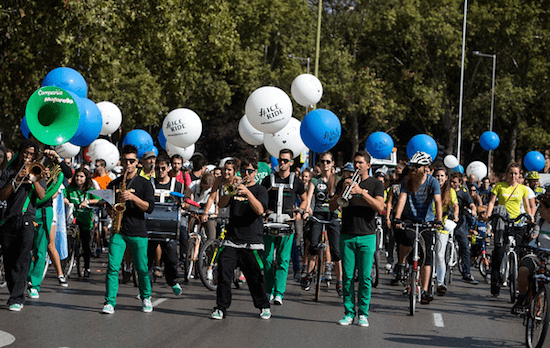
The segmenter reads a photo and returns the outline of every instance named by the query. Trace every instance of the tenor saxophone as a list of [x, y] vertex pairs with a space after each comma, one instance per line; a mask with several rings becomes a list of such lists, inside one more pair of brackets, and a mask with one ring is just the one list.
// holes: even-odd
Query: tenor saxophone
[[121, 225], [123, 216], [126, 209], [126, 202], [120, 202], [121, 198], [121, 194], [126, 191], [126, 182], [128, 171], [127, 169], [124, 173], [122, 181], [119, 188], [118, 200], [119, 202], [115, 204], [113, 208], [115, 215], [113, 220], [112, 229], [112, 233], [119, 233], [121, 229]]

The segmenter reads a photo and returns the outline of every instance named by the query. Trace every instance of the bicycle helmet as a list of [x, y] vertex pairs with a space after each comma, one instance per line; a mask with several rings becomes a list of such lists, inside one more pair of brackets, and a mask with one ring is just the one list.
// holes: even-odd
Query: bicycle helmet
[[355, 172], [355, 170], [353, 164], [354, 163], [348, 162], [348, 164], [347, 162], [343, 168], [343, 171]]
[[432, 162], [432, 157], [428, 154], [426, 152], [418, 151], [411, 157], [409, 164], [426, 165], [430, 165]]
[[527, 173], [526, 179], [529, 180], [539, 180], [540, 178], [540, 174], [536, 171], [531, 171]]

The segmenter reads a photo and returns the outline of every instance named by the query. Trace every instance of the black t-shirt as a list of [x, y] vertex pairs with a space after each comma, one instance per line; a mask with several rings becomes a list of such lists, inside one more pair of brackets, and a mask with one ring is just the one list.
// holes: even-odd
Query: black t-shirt
[[157, 179], [154, 179], [154, 202], [160, 202], [161, 195], [165, 196], [164, 197], [164, 203], [172, 203], [177, 201], [177, 197], [172, 196], [168, 193], [172, 191], [183, 193], [183, 188], [181, 182], [175, 181], [173, 190], [171, 190], [171, 184], [172, 179], [175, 180], [175, 178], [170, 178], [170, 181], [165, 184], [158, 183]]
[[[376, 211], [359, 195], [355, 195], [350, 198], [349, 206], [342, 209], [342, 233], [354, 235], [366, 235], [375, 234], [376, 226], [375, 219]], [[363, 189], [368, 190], [369, 194], [374, 197], [384, 197], [384, 187], [381, 181], [372, 177], [370, 177], [362, 181], [358, 185]], [[340, 180], [337, 185], [336, 192], [340, 194], [343, 190], [343, 184], [345, 180]]]
[[[31, 184], [25, 184], [21, 185], [17, 192], [12, 192], [6, 200], [6, 209], [4, 213], [4, 220], [8, 220], [14, 216], [22, 214], [23, 207], [31, 189], [33, 189]], [[0, 188], [4, 188], [8, 185], [11, 185], [11, 181], [15, 178], [19, 170], [16, 171], [10, 168], [0, 172]], [[36, 204], [37, 198], [36, 193], [33, 192], [30, 199], [25, 215], [34, 216], [36, 211]]]
[[[302, 180], [295, 176], [292, 187], [291, 189], [290, 186], [283, 188], [283, 213], [289, 210], [292, 210], [296, 203], [296, 195], [301, 195], [305, 192], [305, 188]], [[268, 209], [274, 212], [278, 211], [277, 210], [278, 187], [272, 187], [271, 180], [271, 174], [263, 179], [261, 185], [268, 190]], [[275, 184], [284, 184], [289, 185], [291, 175], [284, 179], [281, 178], [277, 173], [273, 173]]]
[[[126, 189], [131, 190], [136, 196], [149, 203], [149, 208], [145, 212], [139, 209], [133, 202], [129, 201], [126, 202], [126, 209], [123, 214], [120, 234], [133, 237], [147, 237], [147, 231], [145, 221], [145, 213], [151, 213], [154, 209], [154, 191], [150, 182], [146, 179], [138, 175], [137, 175], [132, 179], [127, 179], [126, 184]], [[108, 183], [108, 189], [119, 188], [123, 178], [122, 176]], [[115, 191], [117, 197], [119, 192]]]
[[456, 192], [459, 208], [459, 221], [457, 225], [458, 225], [459, 228], [465, 221], [464, 214], [464, 208], [468, 208], [471, 203], [472, 205], [473, 201], [469, 193], [465, 192], [462, 188], [462, 187]]
[[[244, 197], [235, 195], [230, 198], [229, 204], [230, 210], [230, 217], [228, 227], [227, 239], [237, 244], [252, 244], [263, 243], [263, 224], [262, 217], [254, 212], [248, 201], [247, 197]], [[268, 194], [266, 188], [256, 184], [247, 188], [252, 192], [252, 193], [260, 202], [265, 210], [267, 208], [268, 198]]]

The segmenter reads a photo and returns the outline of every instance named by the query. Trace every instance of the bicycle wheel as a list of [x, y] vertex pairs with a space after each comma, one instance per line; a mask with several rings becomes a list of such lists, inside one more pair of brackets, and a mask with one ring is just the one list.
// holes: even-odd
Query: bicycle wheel
[[318, 302], [320, 297], [320, 293], [322, 280], [323, 271], [322, 270], [324, 263], [324, 249], [319, 249], [317, 255], [316, 273], [315, 286], [315, 301]]
[[374, 252], [373, 263], [371, 274], [372, 287], [377, 287], [377, 286], [379, 282], [379, 269], [380, 255], [380, 251], [378, 250]]
[[529, 311], [526, 315], [526, 345], [530, 348], [542, 348], [548, 329], [548, 324], [550, 319], [548, 307], [550, 292], [550, 288], [549, 284], [544, 284], [544, 286], [539, 288], [539, 289], [533, 298], [531, 298], [529, 305]]
[[185, 262], [184, 281], [187, 282], [192, 278], [194, 266], [195, 254], [195, 247], [197, 242], [197, 237], [195, 236], [191, 236], [188, 241], [187, 244], [187, 250], [186, 255]]
[[515, 254], [511, 254], [509, 258], [509, 283], [510, 295], [511, 303], [514, 303], [516, 299], [517, 295], [517, 263], [516, 256]]
[[446, 273], [445, 271], [444, 284], [447, 286], [451, 284], [452, 280], [452, 270], [453, 272], [452, 261], [453, 263], [452, 256], [453, 258], [452, 252], [453, 248], [451, 243], [447, 243], [446, 248], [445, 255]]
[[211, 239], [206, 242], [201, 248], [197, 264], [199, 268], [199, 276], [202, 282], [207, 289], [214, 291], [217, 289], [217, 273], [218, 265], [217, 261], [218, 253], [221, 242], [217, 239]]
[[75, 254], [78, 243], [76, 239], [76, 232], [74, 228], [69, 227], [68, 234], [67, 232], [67, 237], [68, 255], [65, 259], [61, 260], [61, 264], [63, 272], [67, 278], [71, 278], [71, 273], [74, 267], [76, 260], [75, 261], [76, 256]]
[[409, 297], [410, 315], [414, 315], [416, 308], [417, 299], [418, 287], [418, 271], [416, 270], [412, 270], [409, 278], [410, 280], [409, 282], [410, 286]]
[[42, 277], [42, 281], [44, 279], [47, 273], [48, 268], [50, 263], [50, 258], [49, 253], [46, 253], [45, 261], [45, 265]]

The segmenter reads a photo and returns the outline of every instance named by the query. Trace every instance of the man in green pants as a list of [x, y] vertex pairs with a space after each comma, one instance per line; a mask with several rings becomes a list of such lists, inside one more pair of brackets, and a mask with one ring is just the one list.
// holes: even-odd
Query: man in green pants
[[[291, 166], [293, 162], [293, 152], [288, 149], [282, 149], [279, 154], [279, 171], [264, 178], [262, 184], [268, 191], [268, 208], [271, 212], [268, 216], [268, 222], [274, 223], [278, 223], [283, 226], [290, 219], [294, 220], [302, 218], [299, 213], [294, 214], [296, 203], [296, 195], [300, 196], [301, 200], [301, 205], [305, 207], [306, 201], [306, 194], [303, 182], [291, 171]], [[282, 305], [287, 280], [290, 257], [294, 235], [290, 234], [277, 236], [277, 229], [268, 229], [276, 233], [273, 235], [264, 235], [264, 242], [265, 248], [263, 256], [264, 262], [264, 274], [266, 282], [266, 289], [270, 302], [276, 305]], [[273, 261], [273, 254], [276, 248], [276, 265]]]
[[[132, 145], [125, 145], [122, 150], [121, 161], [124, 175], [110, 182], [107, 189], [115, 189], [116, 197], [116, 203], [123, 203], [126, 209], [123, 213], [120, 231], [112, 233], [109, 248], [109, 262], [106, 275], [106, 283], [105, 302], [102, 312], [106, 314], [113, 314], [117, 296], [119, 279], [118, 274], [126, 247], [130, 248], [134, 266], [138, 275], [139, 281], [140, 297], [142, 301], [142, 310], [147, 313], [152, 312], [153, 308], [151, 301], [151, 286], [148, 269], [148, 260], [147, 256], [148, 240], [144, 212], [151, 213], [154, 208], [154, 190], [150, 182], [137, 174], [137, 148]], [[121, 183], [126, 177], [125, 189], [121, 190]], [[115, 225], [116, 216], [112, 222]]]
[[331, 212], [338, 207], [338, 201], [345, 189], [349, 188], [348, 206], [342, 209], [342, 231], [340, 237], [340, 249], [343, 273], [343, 299], [345, 315], [339, 322], [340, 325], [352, 325], [356, 312], [355, 306], [354, 269], [358, 270], [358, 305], [357, 311], [359, 315], [358, 325], [365, 327], [369, 325], [367, 318], [371, 296], [371, 272], [376, 244], [376, 231], [375, 216], [384, 210], [384, 188], [382, 182], [369, 176], [370, 162], [370, 155], [365, 151], [355, 152], [353, 163], [358, 176], [356, 181], [352, 182], [351, 178], [341, 180], [338, 184], [336, 190], [337, 194], [331, 199], [330, 206]]

